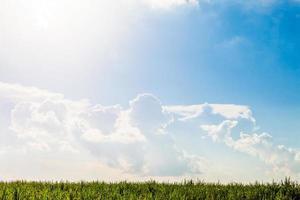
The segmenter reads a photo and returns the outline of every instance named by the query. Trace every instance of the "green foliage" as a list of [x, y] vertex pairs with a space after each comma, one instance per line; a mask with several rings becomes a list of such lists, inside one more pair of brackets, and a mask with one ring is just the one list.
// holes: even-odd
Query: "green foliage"
[[20, 181], [16, 182], [0, 182], [0, 196], [1, 200], [87, 200], [134, 200], [151, 200], [158, 199], [164, 200], [168, 199], [185, 200], [231, 200], [235, 199], [242, 200], [267, 200], [271, 199], [278, 200], [300, 200], [300, 185], [287, 179], [279, 183], [262, 184], [258, 183], [245, 185], [233, 183], [228, 185], [216, 184], [209, 184], [198, 182], [187, 181], [183, 183], [158, 183], [154, 182], [136, 183], [132, 183], [122, 182], [118, 183], [90, 182], [71, 183], [57, 182], [53, 183], [47, 182], [24, 182]]

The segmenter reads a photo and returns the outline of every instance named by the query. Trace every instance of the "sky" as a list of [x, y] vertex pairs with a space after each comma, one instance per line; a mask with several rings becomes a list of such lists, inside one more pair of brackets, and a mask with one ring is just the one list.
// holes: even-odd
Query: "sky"
[[300, 44], [300, 1], [296, 0], [119, 0], [112, 1], [81, 0], [1, 0], [0, 8], [0, 180], [60, 180], [143, 181], [147, 180], [168, 181], [181, 181], [187, 179], [228, 182], [247, 182], [280, 180], [288, 176], [300, 182], [300, 58], [298, 51]]

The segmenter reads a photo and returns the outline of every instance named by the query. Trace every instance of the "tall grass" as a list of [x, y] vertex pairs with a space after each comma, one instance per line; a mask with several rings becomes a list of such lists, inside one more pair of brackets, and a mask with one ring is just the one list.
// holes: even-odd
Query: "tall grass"
[[121, 182], [119, 183], [89, 182], [72, 183], [58, 182], [51, 183], [49, 182], [25, 182], [21, 181], [13, 182], [0, 182], [0, 200], [28, 200], [39, 199], [48, 200], [52, 199], [58, 200], [62, 199], [71, 200], [101, 200], [138, 199], [142, 200], [147, 199], [158, 199], [165, 200], [169, 199], [188, 200], [200, 199], [217, 200], [222, 199], [226, 200], [235, 199], [241, 200], [245, 199], [254, 200], [267, 200], [271, 199], [280, 200], [300, 200], [300, 185], [287, 179], [279, 183], [275, 183], [264, 184], [258, 183], [245, 185], [234, 183], [225, 185], [219, 184], [208, 184], [201, 182], [194, 182], [190, 181], [182, 183], [158, 183], [154, 182], [136, 183]]

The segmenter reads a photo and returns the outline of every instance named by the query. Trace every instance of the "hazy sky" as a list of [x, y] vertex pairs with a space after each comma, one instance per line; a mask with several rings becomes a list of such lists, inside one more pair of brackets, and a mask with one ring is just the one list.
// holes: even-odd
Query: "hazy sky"
[[300, 1], [296, 0], [123, 0], [51, 0], [1, 0], [0, 7], [0, 179], [9, 180], [23, 179], [38, 180], [145, 180], [152, 179], [170, 181], [192, 178], [210, 181], [234, 181], [277, 180], [287, 176], [300, 181], [300, 58], [299, 54], [300, 40]]

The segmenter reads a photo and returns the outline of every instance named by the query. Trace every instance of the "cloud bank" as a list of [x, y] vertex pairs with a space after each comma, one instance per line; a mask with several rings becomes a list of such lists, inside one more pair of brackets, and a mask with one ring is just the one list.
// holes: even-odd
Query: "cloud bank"
[[[12, 105], [11, 109], [6, 113], [0, 113], [6, 117], [10, 118], [7, 132], [2, 133], [4, 140], [1, 150], [3, 157], [8, 149], [16, 149], [39, 151], [46, 153], [55, 153], [64, 154], [64, 152], [80, 154], [79, 149], [83, 148], [93, 155], [95, 158], [110, 167], [121, 169], [124, 172], [136, 174], [143, 176], [149, 175], [160, 176], [165, 176], [182, 175], [188, 173], [201, 173], [202, 158], [188, 154], [176, 146], [170, 135], [164, 133], [164, 130], [171, 119], [170, 116], [165, 114], [158, 99], [149, 94], [143, 94], [134, 99], [130, 103], [129, 108], [124, 109], [119, 105], [110, 106], [92, 105], [87, 101], [80, 101], [76, 102], [65, 99], [63, 95], [47, 92], [39, 89], [0, 83], [1, 104], [3, 108], [8, 104]], [[10, 134], [15, 138], [11, 141], [5, 141], [5, 134]], [[16, 145], [16, 143], [22, 143], [22, 145]]]
[[[1, 174], [7, 174], [5, 178], [12, 178], [16, 176], [12, 170], [17, 162], [9, 156], [21, 157], [25, 160], [19, 160], [17, 164], [25, 166], [30, 164], [29, 160], [41, 167], [39, 175], [33, 168], [27, 170], [31, 177], [49, 178], [42, 173], [47, 169], [59, 170], [64, 167], [70, 170], [76, 168], [67, 164], [74, 162], [80, 170], [86, 170], [90, 172], [97, 171], [96, 168], [83, 168], [88, 163], [97, 163], [111, 170], [117, 170], [121, 174], [129, 174], [139, 177], [205, 177], [207, 172], [214, 173], [214, 166], [210, 166], [212, 160], [195, 147], [193, 152], [188, 151], [186, 146], [182, 145], [177, 140], [182, 136], [187, 137], [187, 142], [199, 139], [199, 144], [207, 139], [217, 145], [221, 144], [225, 147], [260, 160], [272, 170], [267, 173], [280, 173], [284, 175], [299, 175], [300, 156], [299, 152], [281, 145], [277, 145], [272, 142], [272, 136], [267, 133], [257, 133], [258, 129], [250, 108], [246, 106], [226, 104], [210, 104], [166, 106], [162, 104], [158, 98], [151, 94], [141, 94], [129, 102], [129, 105], [124, 108], [120, 105], [106, 106], [92, 104], [87, 100], [76, 101], [65, 98], [63, 94], [54, 93], [31, 87], [26, 87], [16, 84], [0, 83], [0, 107], [1, 111], [0, 160], [6, 161], [6, 165], [0, 167]], [[184, 131], [175, 131], [178, 127], [182, 127]], [[184, 136], [186, 131], [190, 131], [189, 135]], [[87, 178], [83, 174], [82, 179]], [[211, 146], [212, 152], [215, 147]]]

